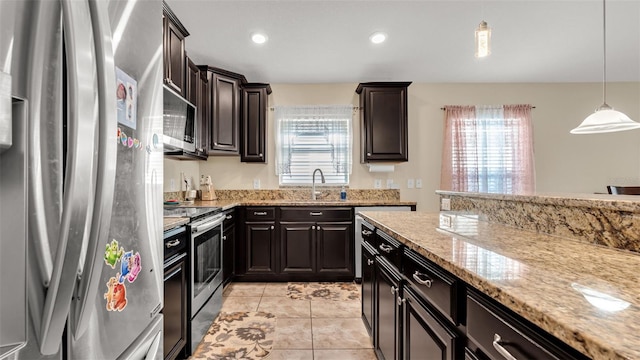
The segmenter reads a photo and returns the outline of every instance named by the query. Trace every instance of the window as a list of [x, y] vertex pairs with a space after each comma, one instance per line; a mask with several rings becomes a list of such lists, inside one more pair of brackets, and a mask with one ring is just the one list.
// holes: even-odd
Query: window
[[535, 188], [535, 177], [533, 147], [533, 136], [530, 105], [506, 105], [502, 106], [445, 106], [445, 125], [441, 181], [441, 188], [445, 190], [516, 194], [533, 192]]
[[[351, 105], [332, 105], [328, 106], [281, 106], [276, 108], [276, 131], [277, 137], [276, 148], [277, 156], [276, 173], [279, 177], [279, 185], [306, 185], [312, 183], [312, 176], [314, 169], [318, 168], [322, 170], [327, 184], [336, 185], [348, 185], [351, 168], [352, 140], [352, 121], [353, 113]], [[317, 176], [316, 183], [320, 181], [321, 177]]]

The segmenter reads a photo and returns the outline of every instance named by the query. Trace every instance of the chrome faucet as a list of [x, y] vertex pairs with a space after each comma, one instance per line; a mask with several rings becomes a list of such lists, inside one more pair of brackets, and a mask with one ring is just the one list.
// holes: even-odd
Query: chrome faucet
[[325, 178], [321, 169], [319, 168], [318, 168], [314, 170], [312, 176], [312, 200], [317, 200], [317, 195], [321, 193], [320, 192], [316, 192], [315, 187], [315, 178], [316, 172], [320, 172], [321, 178], [321, 182], [324, 183], [325, 183]]

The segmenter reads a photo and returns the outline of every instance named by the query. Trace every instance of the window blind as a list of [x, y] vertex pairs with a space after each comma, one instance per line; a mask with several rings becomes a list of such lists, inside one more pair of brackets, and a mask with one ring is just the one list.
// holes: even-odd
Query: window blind
[[[352, 105], [330, 105], [326, 106], [308, 106], [276, 107], [277, 139], [276, 149], [277, 155], [276, 173], [279, 177], [280, 185], [304, 185], [311, 184], [313, 171], [318, 168], [322, 170], [327, 184], [340, 185], [348, 184], [351, 170], [352, 136]], [[321, 182], [318, 175], [316, 183]]]

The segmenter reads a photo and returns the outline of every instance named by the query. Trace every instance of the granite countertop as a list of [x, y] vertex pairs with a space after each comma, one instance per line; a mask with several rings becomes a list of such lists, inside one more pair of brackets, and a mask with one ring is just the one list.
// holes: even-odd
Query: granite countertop
[[185, 217], [164, 217], [163, 220], [163, 231], [166, 231], [179, 226], [187, 224], [190, 220], [189, 218]]
[[354, 207], [377, 206], [416, 206], [417, 202], [413, 201], [387, 200], [348, 200], [343, 201], [337, 200], [276, 200], [259, 200], [243, 199], [241, 200], [219, 200], [211, 201], [197, 200], [190, 204], [183, 203], [177, 206], [210, 207], [220, 207], [224, 210], [237, 206], [345, 206]]
[[480, 221], [473, 217], [451, 214], [451, 227], [440, 227], [440, 213], [408, 212], [401, 217], [392, 212], [363, 212], [364, 218], [380, 229], [463, 280], [584, 354], [594, 359], [640, 359], [640, 266], [640, 255], [560, 237], [522, 230], [497, 224]]

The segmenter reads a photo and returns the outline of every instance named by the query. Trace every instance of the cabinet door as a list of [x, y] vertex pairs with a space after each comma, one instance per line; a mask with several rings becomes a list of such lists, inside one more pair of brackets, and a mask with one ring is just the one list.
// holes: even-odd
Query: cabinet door
[[239, 154], [239, 137], [240, 95], [239, 80], [235, 78], [216, 73], [213, 73], [212, 78], [211, 91], [212, 95], [211, 138], [210, 148], [213, 152], [220, 151], [226, 152], [230, 154]]
[[187, 69], [187, 73], [185, 91], [185, 98], [190, 102], [198, 109], [200, 105], [198, 95], [200, 74], [200, 70], [193, 62], [190, 58], [186, 57]]
[[361, 160], [365, 162], [370, 161], [408, 161], [408, 147], [407, 138], [408, 130], [407, 95], [408, 83], [388, 84], [374, 83], [370, 85], [359, 85], [361, 107], [363, 108], [362, 121], [361, 143], [363, 148]]
[[235, 263], [234, 259], [235, 249], [235, 225], [224, 226], [223, 237], [223, 283], [225, 284], [229, 282], [232, 278], [234, 274]]
[[188, 34], [177, 20], [173, 14], [168, 14], [166, 9], [164, 9], [163, 20], [163, 35], [164, 69], [164, 83], [178, 94], [185, 95], [185, 56], [184, 39]]
[[281, 273], [296, 274], [305, 273], [314, 274], [316, 270], [316, 253], [314, 245], [316, 227], [315, 223], [280, 223], [280, 240], [281, 254], [280, 261], [281, 265], [280, 269]]
[[412, 292], [411, 290], [405, 289], [404, 294], [404, 309], [403, 344], [404, 359], [408, 360], [412, 359], [419, 360], [427, 358], [432, 359], [453, 360], [457, 359], [456, 354], [456, 348], [458, 337], [454, 330], [448, 328], [445, 322], [438, 319], [434, 311], [424, 306]]
[[378, 358], [386, 360], [396, 359], [400, 359], [400, 334], [401, 318], [399, 308], [397, 304], [397, 297], [401, 296], [400, 291], [400, 286], [401, 278], [398, 272], [382, 258], [378, 257], [376, 269], [376, 285], [375, 289], [376, 299], [376, 304], [375, 347]]
[[247, 273], [270, 273], [275, 274], [276, 270], [276, 261], [275, 252], [276, 248], [275, 239], [275, 229], [274, 222], [266, 222], [264, 223], [247, 223], [245, 233], [246, 239], [246, 255]]
[[208, 151], [208, 137], [210, 122], [210, 87], [206, 72], [201, 70], [199, 74], [198, 87], [198, 96], [197, 115], [198, 125], [196, 135], [196, 152], [206, 155]]
[[373, 337], [373, 329], [375, 325], [374, 312], [374, 303], [375, 269], [375, 256], [370, 246], [363, 244], [362, 247], [362, 284], [361, 282], [362, 289], [361, 293], [362, 309], [362, 318], [365, 326], [371, 337]]
[[252, 87], [246, 86], [243, 88], [242, 117], [242, 131], [241, 162], [266, 162], [266, 125], [267, 115], [266, 116], [268, 96], [266, 85], [262, 87]]
[[350, 277], [354, 277], [354, 262], [353, 225], [351, 221], [347, 223], [318, 223], [316, 230], [317, 232], [317, 243], [318, 251], [317, 258], [319, 275], [342, 275]]
[[183, 254], [179, 260], [166, 267], [164, 271], [164, 307], [162, 311], [164, 318], [164, 341], [163, 345], [164, 359], [175, 359], [178, 357], [182, 358], [184, 348], [187, 343], [187, 271], [186, 254]]

